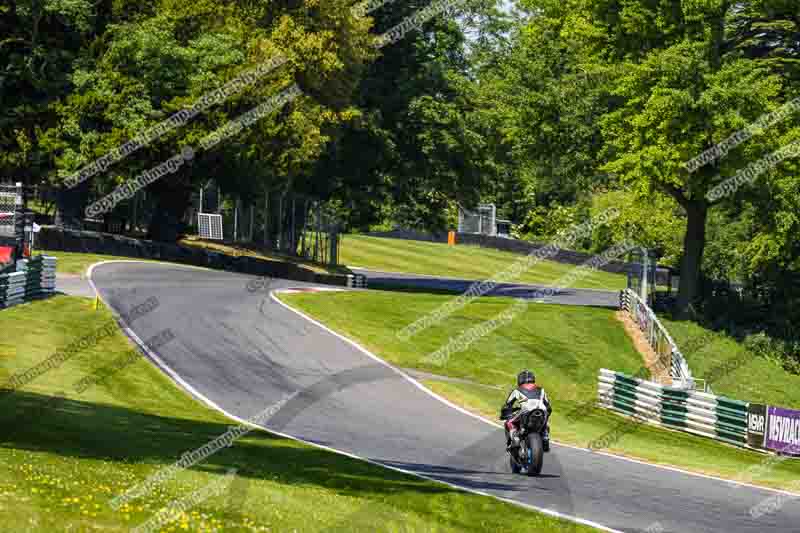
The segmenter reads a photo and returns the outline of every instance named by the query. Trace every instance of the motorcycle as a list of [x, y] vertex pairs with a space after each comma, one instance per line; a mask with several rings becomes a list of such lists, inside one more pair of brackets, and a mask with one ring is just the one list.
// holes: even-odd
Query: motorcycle
[[509, 407], [501, 409], [500, 419], [506, 421], [520, 413], [519, 426], [517, 433], [519, 440], [519, 447], [508, 449], [510, 465], [512, 473], [525, 473], [530, 476], [538, 476], [542, 471], [544, 451], [549, 451], [549, 442], [545, 442], [544, 435], [548, 422], [548, 415], [546, 407], [540, 399], [529, 399], [518, 408]]

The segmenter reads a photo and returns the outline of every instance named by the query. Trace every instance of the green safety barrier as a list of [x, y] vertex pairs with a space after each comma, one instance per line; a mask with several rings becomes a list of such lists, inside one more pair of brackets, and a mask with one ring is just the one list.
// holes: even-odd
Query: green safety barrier
[[618, 372], [602, 369], [600, 373], [598, 390], [602, 406], [612, 409], [626, 415], [635, 415], [643, 418], [650, 423], [704, 436], [739, 446], [747, 446], [747, 431], [748, 403], [724, 397], [705, 394], [655, 384]]

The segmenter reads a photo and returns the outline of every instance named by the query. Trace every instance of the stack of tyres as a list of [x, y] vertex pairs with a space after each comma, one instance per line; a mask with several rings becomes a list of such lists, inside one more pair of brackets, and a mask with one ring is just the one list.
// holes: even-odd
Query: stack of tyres
[[39, 256], [34, 258], [18, 261], [16, 265], [17, 271], [6, 275], [0, 275], [0, 308], [5, 308], [38, 298], [50, 296], [55, 292], [56, 284], [56, 267], [57, 261], [55, 257]]
[[26, 277], [24, 272], [18, 272], [0, 276], [0, 308], [6, 308], [16, 305], [25, 301], [26, 297]]
[[49, 296], [55, 291], [55, 280], [56, 258], [47, 256], [40, 256], [27, 260], [25, 265], [26, 283], [26, 292], [29, 299], [45, 297]]

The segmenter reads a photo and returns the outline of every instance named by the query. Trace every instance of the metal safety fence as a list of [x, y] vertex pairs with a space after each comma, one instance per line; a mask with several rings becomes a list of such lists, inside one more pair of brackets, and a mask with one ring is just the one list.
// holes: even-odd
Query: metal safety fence
[[644, 334], [649, 344], [657, 354], [659, 361], [669, 361], [670, 373], [673, 381], [673, 385], [685, 389], [695, 389], [696, 383], [685, 359], [672, 338], [657, 317], [654, 311], [631, 289], [624, 289], [620, 294], [620, 308], [628, 313]]
[[0, 237], [11, 238], [15, 236], [15, 222], [18, 210], [22, 203], [22, 184], [4, 184], [0, 183]]
[[12, 272], [15, 261], [22, 256], [26, 222], [23, 187], [21, 183], [14, 184], [0, 184], [0, 273]]

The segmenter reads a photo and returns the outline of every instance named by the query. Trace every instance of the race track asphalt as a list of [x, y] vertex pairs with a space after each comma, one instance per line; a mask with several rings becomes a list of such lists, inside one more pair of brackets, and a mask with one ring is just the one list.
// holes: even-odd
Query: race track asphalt
[[157, 360], [203, 396], [234, 416], [249, 418], [292, 393], [299, 392], [265, 424], [266, 428], [382, 463], [475, 490], [592, 521], [622, 532], [643, 531], [657, 522], [663, 532], [784, 532], [800, 530], [800, 506], [796, 500], [787, 502], [780, 511], [755, 520], [747, 512], [774, 492], [656, 467], [557, 444], [546, 457], [542, 477], [531, 478], [509, 474], [502, 430], [450, 407], [396, 371], [374, 359], [341, 338], [311, 322], [269, 297], [268, 291], [288, 287], [308, 287], [299, 282], [273, 281], [269, 287], [252, 293], [247, 287], [252, 277], [223, 272], [149, 263], [109, 263], [96, 266], [91, 277], [104, 300], [121, 314], [150, 297], [157, 297], [160, 307], [134, 322], [133, 332], [145, 340], [169, 327], [177, 339], [158, 349]]
[[[547, 303], [615, 308], [619, 308], [619, 291], [549, 287], [548, 286], [510, 283], [498, 283], [483, 295], [529, 299], [542, 303]], [[463, 294], [472, 286], [485, 280], [470, 280], [414, 274], [383, 272], [351, 267], [352, 272], [362, 274], [367, 278], [369, 287], [376, 289], [412, 289], [422, 291], [442, 291]]]
[[86, 279], [82, 276], [57, 273], [57, 290], [61, 293], [73, 296], [92, 298], [96, 297], [94, 291]]

